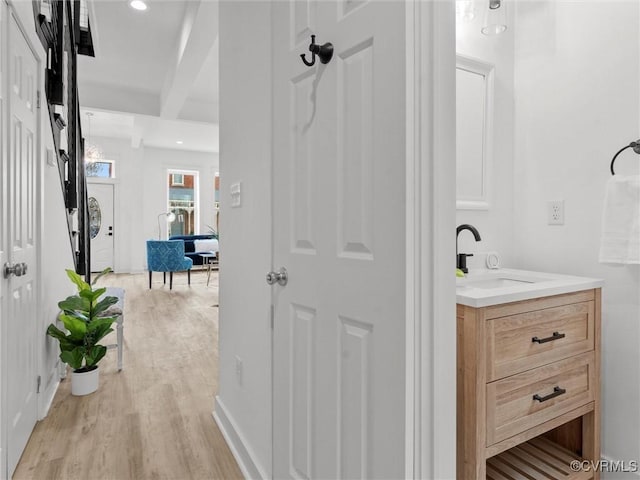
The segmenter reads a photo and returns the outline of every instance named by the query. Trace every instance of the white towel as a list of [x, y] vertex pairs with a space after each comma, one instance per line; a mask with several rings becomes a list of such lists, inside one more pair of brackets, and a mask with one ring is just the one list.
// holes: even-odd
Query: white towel
[[603, 214], [601, 244], [599, 258], [599, 263], [640, 264], [640, 176], [630, 176], [614, 175], [608, 180]]

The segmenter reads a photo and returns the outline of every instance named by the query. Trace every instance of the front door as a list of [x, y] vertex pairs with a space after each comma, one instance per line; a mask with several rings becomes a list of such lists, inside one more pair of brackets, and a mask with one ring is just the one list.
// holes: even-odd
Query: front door
[[[287, 268], [289, 284], [272, 286], [274, 310], [273, 357], [273, 478], [405, 478], [405, 302], [405, 224], [405, 114], [405, 1], [347, 1], [331, 2], [310, 0], [274, 3], [273, 17], [273, 122], [274, 148], [273, 201], [274, 269]], [[309, 61], [310, 34], [316, 35], [316, 44], [333, 43], [333, 59], [327, 64], [304, 65], [299, 55], [305, 52]]]
[[36, 307], [38, 299], [36, 290], [37, 254], [37, 165], [38, 133], [37, 88], [39, 84], [39, 64], [12, 12], [8, 20], [8, 71], [8, 155], [7, 168], [8, 182], [7, 215], [8, 237], [6, 262], [20, 266], [18, 274], [13, 274], [2, 280], [6, 285], [6, 325], [3, 331], [6, 335], [3, 344], [7, 354], [3, 356], [7, 363], [2, 370], [6, 389], [7, 469], [10, 477], [16, 466], [37, 419], [37, 363], [36, 346], [42, 344], [37, 340], [45, 333], [37, 328], [37, 316]]
[[91, 243], [91, 272], [98, 272], [103, 270], [108, 267], [114, 268], [114, 228], [113, 224], [114, 212], [114, 192], [112, 184], [104, 184], [88, 183], [88, 197], [89, 223]]

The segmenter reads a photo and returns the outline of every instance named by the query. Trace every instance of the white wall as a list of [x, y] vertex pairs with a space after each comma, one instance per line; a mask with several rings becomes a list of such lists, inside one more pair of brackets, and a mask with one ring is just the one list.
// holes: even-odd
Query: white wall
[[[222, 1], [219, 8], [220, 42], [220, 109], [221, 227], [220, 297], [219, 392], [216, 401], [216, 417], [229, 434], [239, 436], [245, 445], [235, 442], [234, 448], [246, 447], [248, 452], [239, 451], [240, 455], [248, 454], [253, 465], [244, 465], [251, 477], [271, 478], [271, 334], [269, 308], [271, 291], [260, 272], [271, 271], [271, 206], [271, 75], [263, 72], [270, 72], [270, 6], [268, 2], [242, 2]], [[230, 184], [242, 182], [242, 208], [230, 208]], [[244, 368], [242, 385], [236, 377], [236, 355], [242, 359]]]
[[482, 238], [481, 243], [476, 243], [472, 235], [468, 232], [461, 233], [459, 239], [459, 252], [474, 253], [474, 257], [468, 259], [469, 269], [484, 268], [486, 253], [492, 251], [498, 252], [503, 265], [510, 265], [513, 260], [513, 238], [512, 233], [513, 213], [513, 181], [514, 131], [514, 46], [513, 9], [510, 2], [502, 4], [507, 10], [509, 28], [505, 33], [495, 36], [485, 36], [480, 31], [483, 20], [482, 12], [485, 5], [482, 1], [476, 1], [476, 17], [472, 22], [456, 24], [456, 53], [477, 59], [495, 66], [495, 86], [493, 158], [490, 167], [489, 184], [490, 182], [489, 210], [457, 210], [456, 217], [457, 224], [470, 223], [478, 229]]
[[[44, 155], [41, 164], [43, 176], [42, 203], [42, 214], [43, 227], [41, 259], [41, 305], [38, 309], [41, 313], [41, 352], [42, 398], [40, 404], [40, 418], [44, 416], [55, 393], [58, 383], [59, 350], [57, 340], [45, 335], [49, 323], [55, 323], [59, 312], [58, 302], [75, 292], [75, 288], [65, 273], [66, 269], [75, 270], [73, 258], [74, 254], [69, 237], [63, 195], [57, 166], [47, 165]], [[43, 127], [43, 137], [46, 148], [52, 148], [51, 129], [48, 124]]]
[[[516, 110], [514, 216], [515, 267], [603, 278], [606, 282], [603, 289], [602, 434], [602, 454], [609, 458], [628, 461], [640, 459], [640, 280], [640, 266], [611, 266], [598, 263], [600, 225], [606, 181], [610, 178], [609, 164], [613, 155], [619, 148], [640, 137], [640, 4], [635, 1], [607, 1], [575, 2], [552, 0], [517, 3], [515, 71]], [[547, 200], [565, 199], [565, 226], [548, 226], [546, 216]], [[627, 152], [616, 161], [616, 171], [620, 173], [638, 171], [639, 156]]]
[[[207, 233], [207, 225], [215, 225], [214, 196], [214, 177], [218, 169], [218, 154], [148, 147], [132, 148], [130, 140], [91, 136], [91, 141], [102, 149], [105, 159], [114, 159], [116, 178], [111, 183], [115, 184], [114, 215], [115, 249], [114, 271], [119, 272], [140, 272], [146, 269], [146, 240], [158, 238], [158, 214], [167, 211], [167, 169], [193, 170], [199, 172], [200, 202], [199, 233]], [[161, 221], [162, 235], [166, 235], [165, 223]]]

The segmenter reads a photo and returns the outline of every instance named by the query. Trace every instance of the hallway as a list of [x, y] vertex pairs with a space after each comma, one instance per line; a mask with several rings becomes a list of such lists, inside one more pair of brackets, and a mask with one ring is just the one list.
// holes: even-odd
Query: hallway
[[[118, 286], [126, 289], [124, 368], [119, 374], [116, 368], [116, 351], [111, 349], [100, 365], [100, 386], [98, 392], [85, 397], [70, 396], [70, 377], [62, 381], [47, 417], [37, 424], [14, 475], [15, 479], [240, 479], [242, 475], [212, 415], [215, 394], [217, 390], [218, 338], [218, 273], [212, 274], [210, 286], [206, 286], [206, 272], [197, 269], [192, 272], [191, 287], [187, 286], [186, 275], [180, 274], [174, 280], [174, 290], [162, 285], [161, 274], [156, 274], [152, 291], [147, 289], [147, 274], [127, 275], [111, 275], [98, 283], [102, 286]], [[115, 342], [115, 333], [111, 333], [104, 344]]]

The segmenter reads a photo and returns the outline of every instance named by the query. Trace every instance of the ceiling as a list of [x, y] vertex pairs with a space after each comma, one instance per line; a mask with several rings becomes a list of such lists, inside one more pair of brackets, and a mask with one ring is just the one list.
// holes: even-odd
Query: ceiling
[[78, 56], [78, 82], [83, 125], [87, 128], [88, 119], [84, 113], [92, 111], [90, 135], [130, 139], [134, 147], [144, 146], [211, 152], [218, 152], [218, 6], [216, 0], [146, 0], [148, 8], [145, 12], [130, 8], [127, 0], [89, 0], [89, 15], [96, 57]]

